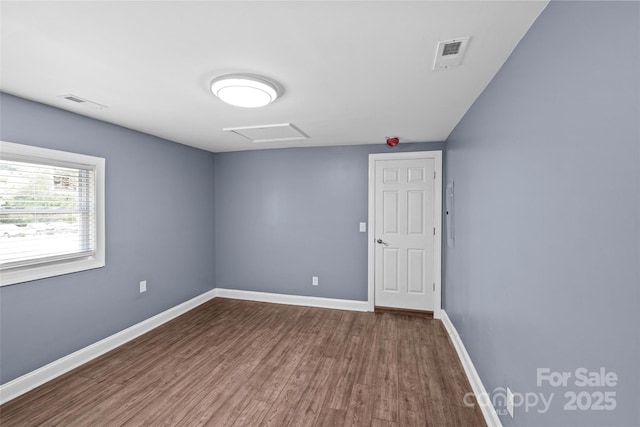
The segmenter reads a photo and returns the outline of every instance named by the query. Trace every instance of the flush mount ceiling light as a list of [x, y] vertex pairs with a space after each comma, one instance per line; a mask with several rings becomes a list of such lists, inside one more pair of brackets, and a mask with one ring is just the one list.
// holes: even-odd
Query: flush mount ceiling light
[[276, 100], [279, 94], [276, 85], [259, 76], [240, 74], [235, 74], [216, 77], [211, 84], [211, 92], [226, 103], [236, 106], [249, 108], [262, 107]]

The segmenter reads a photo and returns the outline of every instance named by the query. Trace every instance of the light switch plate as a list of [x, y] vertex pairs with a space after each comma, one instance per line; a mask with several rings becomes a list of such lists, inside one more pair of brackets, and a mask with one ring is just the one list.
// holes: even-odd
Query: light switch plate
[[146, 280], [140, 282], [139, 292], [141, 293], [146, 292], [147, 288], [147, 284]]
[[359, 231], [362, 232], [366, 232], [366, 222], [360, 222], [359, 225]]

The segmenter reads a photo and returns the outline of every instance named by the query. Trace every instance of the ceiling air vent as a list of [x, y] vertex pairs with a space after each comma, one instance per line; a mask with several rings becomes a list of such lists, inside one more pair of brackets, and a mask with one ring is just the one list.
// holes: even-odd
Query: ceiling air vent
[[65, 99], [78, 103], [83, 103], [86, 101], [82, 99], [74, 96], [72, 95], [68, 95], [64, 96]]
[[59, 95], [58, 97], [79, 105], [80, 105], [96, 109], [102, 109], [107, 108], [107, 106], [88, 100], [72, 94], [66, 94], [64, 95]]
[[469, 41], [469, 37], [460, 38], [446, 41], [438, 42], [436, 56], [433, 69], [436, 70], [444, 70], [454, 68], [460, 66]]
[[457, 41], [459, 42], [445, 43], [443, 49], [442, 56], [455, 55], [459, 53], [462, 42]]
[[276, 124], [256, 126], [252, 126], [228, 128], [223, 128], [223, 131], [232, 132], [244, 137], [255, 143], [272, 142], [302, 140], [310, 138], [291, 123], [285, 123], [283, 124]]

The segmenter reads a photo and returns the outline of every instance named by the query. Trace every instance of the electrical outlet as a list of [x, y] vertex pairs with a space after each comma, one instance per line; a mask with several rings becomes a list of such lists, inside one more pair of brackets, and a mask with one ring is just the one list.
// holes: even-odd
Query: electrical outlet
[[141, 293], [146, 292], [147, 288], [147, 284], [146, 280], [142, 281], [141, 281], [139, 285], [139, 292]]
[[512, 419], [514, 416], [514, 396], [511, 390], [507, 387], [506, 391], [507, 391], [506, 397], [506, 401], [507, 411], [511, 417]]
[[318, 278], [317, 276], [313, 276], [312, 279], [312, 285], [314, 286], [318, 286], [319, 283]]

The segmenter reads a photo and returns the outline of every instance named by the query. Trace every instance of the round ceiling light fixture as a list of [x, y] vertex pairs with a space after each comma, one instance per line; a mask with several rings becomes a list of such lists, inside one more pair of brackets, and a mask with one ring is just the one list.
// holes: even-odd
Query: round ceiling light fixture
[[276, 85], [262, 77], [258, 76], [243, 74], [233, 74], [217, 77], [211, 83], [211, 89], [212, 93], [225, 102], [232, 105], [241, 107], [250, 108], [262, 107], [276, 100], [279, 95]]

